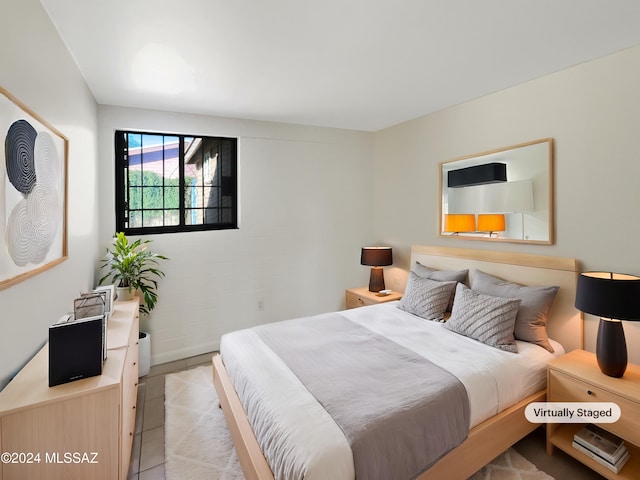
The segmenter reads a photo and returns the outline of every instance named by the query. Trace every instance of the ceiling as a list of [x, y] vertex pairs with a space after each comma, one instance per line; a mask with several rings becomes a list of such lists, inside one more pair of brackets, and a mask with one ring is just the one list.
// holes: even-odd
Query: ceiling
[[375, 131], [584, 62], [640, 44], [640, 3], [636, 0], [171, 0], [40, 0], [61, 34], [98, 103], [270, 121]]

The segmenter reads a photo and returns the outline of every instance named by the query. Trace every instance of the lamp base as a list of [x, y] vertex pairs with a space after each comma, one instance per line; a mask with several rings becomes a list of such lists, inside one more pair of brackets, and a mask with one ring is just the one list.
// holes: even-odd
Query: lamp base
[[373, 267], [371, 269], [369, 287], [369, 291], [374, 292], [380, 292], [381, 290], [385, 290], [385, 284], [384, 282], [383, 267]]
[[622, 377], [626, 369], [628, 361], [626, 343], [622, 322], [618, 321], [601, 318], [599, 325], [597, 338], [596, 351], [597, 362], [602, 372], [606, 375], [613, 377]]

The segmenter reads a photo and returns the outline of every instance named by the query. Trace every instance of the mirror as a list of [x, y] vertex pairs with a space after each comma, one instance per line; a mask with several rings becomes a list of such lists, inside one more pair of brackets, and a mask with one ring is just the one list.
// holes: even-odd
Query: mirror
[[440, 236], [478, 240], [546, 244], [553, 244], [553, 139], [548, 138], [442, 162], [440, 168], [441, 207], [440, 212]]

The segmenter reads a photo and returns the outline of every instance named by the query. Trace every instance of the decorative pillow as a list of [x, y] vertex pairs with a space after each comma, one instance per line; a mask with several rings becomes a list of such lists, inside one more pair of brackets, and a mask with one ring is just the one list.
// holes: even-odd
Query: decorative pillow
[[410, 274], [404, 294], [398, 305], [399, 308], [413, 314], [429, 320], [442, 320], [449, 301], [455, 289], [456, 282], [441, 282], [418, 276], [415, 272], [410, 272]]
[[[434, 269], [423, 265], [416, 261], [413, 270], [418, 276], [442, 282], [453, 281], [464, 283], [466, 282], [468, 274], [468, 269], [456, 271], [440, 270]], [[455, 289], [454, 289], [447, 307], [447, 311], [451, 311], [454, 299]]]
[[515, 338], [538, 345], [552, 353], [555, 352], [548, 339], [546, 327], [549, 311], [559, 288], [558, 286], [525, 286], [503, 280], [483, 272], [476, 270], [472, 276], [472, 288], [476, 291], [486, 294], [506, 298], [518, 298], [522, 300], [516, 320], [514, 334]]
[[513, 333], [517, 313], [521, 303], [521, 299], [506, 299], [483, 294], [474, 291], [458, 282], [455, 295], [456, 299], [450, 319], [443, 326], [450, 330], [477, 340], [490, 346], [517, 354], [517, 348]]

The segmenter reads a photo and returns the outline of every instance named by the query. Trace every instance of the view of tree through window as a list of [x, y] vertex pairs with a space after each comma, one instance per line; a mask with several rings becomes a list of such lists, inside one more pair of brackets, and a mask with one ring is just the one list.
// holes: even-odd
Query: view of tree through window
[[117, 229], [130, 234], [237, 228], [237, 139], [233, 138], [177, 135], [117, 131], [115, 136], [116, 166], [116, 217]]

